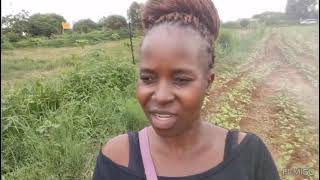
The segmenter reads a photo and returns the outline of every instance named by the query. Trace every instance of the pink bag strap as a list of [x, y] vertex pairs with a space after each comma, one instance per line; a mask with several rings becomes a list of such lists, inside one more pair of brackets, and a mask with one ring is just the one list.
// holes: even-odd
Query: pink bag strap
[[142, 157], [143, 164], [147, 180], [158, 180], [153, 161], [151, 155], [150, 150], [148, 137], [147, 132], [147, 127], [139, 131], [139, 141], [140, 149]]

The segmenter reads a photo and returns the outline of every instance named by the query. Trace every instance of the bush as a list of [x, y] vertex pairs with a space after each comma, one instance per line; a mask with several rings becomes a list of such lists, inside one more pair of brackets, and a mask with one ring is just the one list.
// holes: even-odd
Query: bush
[[30, 41], [31, 45], [36, 47], [40, 46], [43, 42], [41, 38], [30, 38]]
[[249, 19], [242, 19], [240, 22], [241, 29], [242, 28], [247, 28], [250, 23]]
[[5, 42], [1, 42], [1, 49], [12, 49], [15, 47], [12, 45], [13, 44], [7, 41], [3, 41]]
[[217, 40], [218, 43], [220, 47], [223, 47], [221, 48], [226, 49], [230, 47], [232, 43], [233, 40], [233, 36], [231, 32], [227, 30], [221, 30], [219, 34], [219, 36]]
[[83, 49], [85, 46], [86, 45], [90, 44], [89, 43], [89, 41], [84, 39], [79, 39], [81, 40], [76, 40], [75, 44], [78, 46], [79, 46]]
[[18, 34], [14, 32], [7, 32], [7, 34], [6, 32], [4, 36], [7, 37], [5, 38], [9, 40], [9, 42], [17, 42], [23, 38]]
[[119, 40], [120, 39], [120, 35], [116, 33], [114, 33], [111, 35], [111, 39], [114, 40]]

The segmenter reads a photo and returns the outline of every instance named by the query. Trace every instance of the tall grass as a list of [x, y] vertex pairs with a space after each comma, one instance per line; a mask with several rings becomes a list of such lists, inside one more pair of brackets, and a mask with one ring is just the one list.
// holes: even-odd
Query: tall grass
[[236, 69], [239, 65], [243, 64], [248, 61], [250, 53], [252, 53], [258, 45], [262, 43], [263, 38], [268, 30], [263, 27], [259, 27], [254, 29], [244, 30], [239, 29], [239, 30], [224, 28], [220, 30], [219, 36], [216, 42], [215, 48], [216, 58], [215, 66], [214, 70], [218, 76], [226, 76], [236, 74]]
[[73, 59], [75, 58], [64, 58], [56, 60], [53, 60], [49, 61], [45, 59], [41, 60], [30, 59], [28, 58], [25, 58], [21, 59], [17, 59], [5, 60], [1, 62], [1, 79], [4, 80], [9, 80], [23, 78], [30, 75], [29, 73], [41, 72], [46, 71], [50, 71], [59, 68], [73, 67], [80, 61]]
[[60, 80], [37, 82], [24, 87], [18, 87], [13, 91], [6, 91], [2, 93], [1, 102], [1, 135], [2, 139], [1, 146], [1, 172], [3, 179], [88, 179], [91, 175], [94, 155], [98, 149], [97, 145], [105, 142], [106, 138], [132, 130], [136, 130], [142, 127], [146, 120], [135, 99], [135, 80], [136, 74], [134, 66], [124, 61], [114, 61], [100, 53], [87, 56], [88, 61]]

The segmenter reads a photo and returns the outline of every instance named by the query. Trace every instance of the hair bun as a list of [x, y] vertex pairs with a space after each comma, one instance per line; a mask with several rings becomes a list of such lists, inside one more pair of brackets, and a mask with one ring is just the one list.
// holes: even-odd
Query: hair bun
[[[214, 39], [216, 39], [219, 33], [220, 21], [219, 16], [215, 7], [211, 0], [148, 0], [142, 9], [142, 21], [144, 29], [148, 30], [154, 25], [158, 23], [161, 17], [167, 16], [166, 21], [170, 22], [171, 21], [177, 21], [178, 13], [179, 14], [185, 16], [184, 22], [190, 22], [194, 16], [200, 23], [204, 25], [209, 33], [214, 36]], [[174, 13], [176, 16], [170, 16]], [[190, 17], [184, 15], [190, 15]]]

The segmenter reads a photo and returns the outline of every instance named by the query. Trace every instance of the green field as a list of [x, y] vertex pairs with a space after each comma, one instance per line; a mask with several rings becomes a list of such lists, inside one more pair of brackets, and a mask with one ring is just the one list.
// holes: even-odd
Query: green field
[[[5, 49], [1, 51], [1, 168], [1, 179], [91, 179], [96, 156], [102, 144], [115, 135], [139, 129], [146, 125], [147, 121], [135, 98], [136, 65], [132, 63], [130, 50], [127, 44], [128, 38], [116, 41], [107, 41], [83, 47], [62, 47], [58, 48], [44, 47]], [[277, 163], [280, 173], [283, 168], [306, 167], [314, 170], [314, 176], [302, 177], [306, 179], [319, 179], [318, 165], [319, 159], [315, 157], [320, 150], [315, 139], [318, 135], [319, 120], [315, 116], [317, 112], [305, 102], [311, 102], [301, 92], [314, 96], [319, 84], [318, 73], [319, 75], [319, 32], [316, 26], [292, 26], [277, 28], [262, 28], [246, 30], [232, 29], [222, 29], [216, 48], [217, 58], [215, 69], [217, 79], [203, 107], [203, 114], [210, 122], [229, 129], [235, 128], [256, 133], [265, 141]], [[270, 112], [264, 112], [270, 121], [264, 122], [264, 118], [254, 113], [261, 104], [261, 109], [270, 108]], [[282, 84], [281, 76], [295, 78], [291, 80], [302, 86], [292, 88], [290, 83]], [[136, 60], [138, 53], [141, 36], [133, 39]], [[264, 123], [269, 128], [262, 128], [260, 123]], [[276, 136], [272, 136], [271, 131], [280, 133]], [[315, 109], [320, 104], [312, 104]], [[307, 154], [303, 160], [301, 154]], [[293, 179], [284, 176], [283, 179]]]

